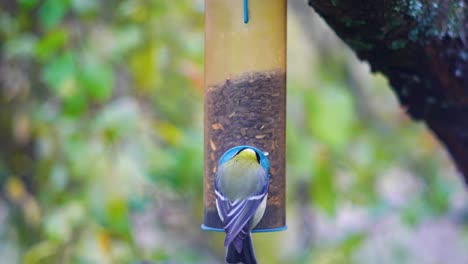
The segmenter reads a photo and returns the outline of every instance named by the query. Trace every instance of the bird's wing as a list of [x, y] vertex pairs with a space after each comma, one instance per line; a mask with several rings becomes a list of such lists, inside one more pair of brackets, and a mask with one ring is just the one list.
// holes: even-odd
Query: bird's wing
[[[264, 186], [259, 192], [253, 194], [246, 199], [242, 200], [237, 200], [233, 202], [229, 201], [222, 193], [215, 189], [215, 193], [217, 202], [218, 210], [220, 217], [223, 221], [224, 227], [226, 233], [225, 246], [227, 246], [238, 236], [241, 231], [246, 225], [253, 217], [257, 209], [267, 194], [268, 188], [268, 178]], [[246, 231], [251, 231], [249, 230], [243, 230]]]

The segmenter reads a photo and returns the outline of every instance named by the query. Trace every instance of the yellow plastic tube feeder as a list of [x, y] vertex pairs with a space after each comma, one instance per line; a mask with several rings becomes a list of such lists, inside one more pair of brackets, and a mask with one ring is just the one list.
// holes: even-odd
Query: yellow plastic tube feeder
[[204, 91], [205, 99], [204, 140], [204, 218], [202, 228], [206, 230], [223, 231], [216, 207], [214, 189], [214, 179], [219, 159], [226, 150], [239, 145], [249, 145], [268, 153], [268, 158], [271, 164], [270, 172], [271, 176], [266, 210], [263, 218], [253, 231], [258, 232], [278, 231], [286, 229], [285, 210], [285, 123], [286, 101], [286, 0], [243, 0], [205, 0], [205, 84]]

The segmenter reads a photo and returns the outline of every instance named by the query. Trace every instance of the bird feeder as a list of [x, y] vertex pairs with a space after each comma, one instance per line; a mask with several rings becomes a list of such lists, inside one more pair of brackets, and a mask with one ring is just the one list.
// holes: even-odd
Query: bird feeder
[[204, 142], [204, 218], [202, 228], [206, 230], [223, 231], [222, 223], [217, 214], [214, 190], [214, 179], [219, 159], [229, 148], [241, 145], [249, 145], [268, 153], [268, 158], [271, 164], [270, 172], [271, 176], [266, 210], [263, 218], [253, 231], [258, 232], [278, 231], [286, 228], [285, 217], [285, 123], [286, 101], [286, 0], [243, 0], [205, 0], [205, 82], [204, 93], [205, 97]]

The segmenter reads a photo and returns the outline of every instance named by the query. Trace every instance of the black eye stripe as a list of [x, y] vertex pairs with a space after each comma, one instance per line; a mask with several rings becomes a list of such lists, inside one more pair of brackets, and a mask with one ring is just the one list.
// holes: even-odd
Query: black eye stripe
[[242, 148], [244, 149], [241, 149], [235, 153], [236, 154], [232, 157], [235, 157], [246, 148]]
[[258, 153], [257, 152], [256, 150], [255, 152], [257, 161], [260, 165], [260, 157]]

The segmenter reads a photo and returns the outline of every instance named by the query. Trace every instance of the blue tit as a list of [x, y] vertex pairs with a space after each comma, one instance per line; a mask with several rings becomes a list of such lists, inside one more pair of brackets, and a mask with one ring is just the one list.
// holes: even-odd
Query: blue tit
[[227, 263], [236, 263], [257, 264], [253, 248], [251, 236], [251, 231], [259, 222], [262, 218], [265, 211], [268, 191], [270, 174], [269, 172], [270, 164], [268, 159], [264, 153], [258, 149], [250, 146], [237, 146], [225, 152], [219, 161], [214, 185], [217, 210], [226, 234], [224, 245], [227, 249], [226, 260]]

